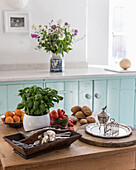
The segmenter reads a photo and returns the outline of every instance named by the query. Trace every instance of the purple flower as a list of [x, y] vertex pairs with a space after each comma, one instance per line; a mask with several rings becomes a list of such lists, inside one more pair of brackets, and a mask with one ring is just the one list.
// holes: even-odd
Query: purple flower
[[75, 28], [75, 33], [73, 34], [77, 35], [78, 34], [78, 30], [76, 29]]
[[31, 34], [32, 39], [33, 38], [37, 38], [39, 36], [36, 34]]
[[52, 25], [51, 27], [54, 31], [57, 27], [56, 25]]
[[65, 25], [69, 25], [68, 22], [65, 22]]

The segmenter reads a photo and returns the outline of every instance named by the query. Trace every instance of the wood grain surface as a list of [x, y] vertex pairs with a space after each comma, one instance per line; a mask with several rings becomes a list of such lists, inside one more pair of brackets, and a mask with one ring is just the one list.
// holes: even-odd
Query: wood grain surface
[[77, 132], [81, 134], [83, 136], [80, 139], [81, 141], [91, 145], [106, 147], [111, 147], [109, 148], [116, 147], [125, 147], [129, 146], [134, 145], [136, 144], [136, 129], [132, 128], [132, 134], [128, 137], [123, 138], [119, 139], [106, 139], [98, 137], [93, 136], [87, 133], [86, 133], [85, 129], [87, 128], [85, 127], [89, 125], [87, 124], [88, 125], [83, 125], [78, 128], [77, 131]]
[[[136, 145], [131, 146], [127, 147], [117, 148], [111, 148], [101, 147], [90, 145], [89, 145], [78, 140], [75, 142], [69, 147], [41, 155], [31, 159], [26, 160], [15, 153], [10, 145], [2, 139], [3, 136], [12, 134], [17, 133], [21, 130], [21, 131], [24, 129], [16, 129], [7, 127], [7, 126], [0, 123], [0, 159], [1, 163], [0, 166], [0, 170], [2, 169], [7, 170], [27, 170], [31, 169], [36, 170], [45, 170], [43, 169], [52, 170], [91, 170], [89, 169], [96, 170], [125, 170], [136, 169], [135, 164], [135, 157]], [[75, 125], [79, 127], [79, 124]]]

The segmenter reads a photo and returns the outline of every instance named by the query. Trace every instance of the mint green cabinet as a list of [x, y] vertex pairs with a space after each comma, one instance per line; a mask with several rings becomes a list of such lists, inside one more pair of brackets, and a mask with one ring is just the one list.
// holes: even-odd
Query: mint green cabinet
[[[58, 91], [58, 94], [64, 97], [64, 83], [62, 82], [51, 82], [49, 83], [45, 83], [45, 87], [49, 87]], [[51, 110], [55, 110], [59, 108], [63, 109], [64, 107], [64, 100], [60, 101], [57, 105], [56, 103], [53, 109], [52, 107]]]
[[79, 102], [79, 106], [87, 106], [91, 108], [94, 106], [92, 105], [93, 99], [93, 82], [91, 81], [85, 80], [83, 81], [79, 81], [79, 90], [78, 88], [79, 100], [78, 98]]
[[34, 85], [35, 85], [39, 86], [43, 88], [43, 83], [38, 82], [40, 83], [38, 83], [34, 81], [30, 82], [22, 82], [21, 84], [21, 82], [17, 84], [8, 84], [7, 86], [7, 90], [8, 106], [8, 110], [10, 110], [14, 111], [16, 108], [18, 103], [20, 103], [21, 99], [20, 95], [19, 97], [18, 94], [18, 90], [23, 88], [26, 87], [30, 87]]
[[64, 93], [64, 100], [63, 98], [64, 102], [64, 108], [66, 112], [66, 113], [70, 115], [71, 113], [71, 108], [76, 105], [78, 105], [78, 82], [76, 81], [74, 82], [64, 82], [64, 90], [65, 88]]
[[112, 117], [117, 121], [121, 123], [122, 123], [133, 126], [134, 124], [134, 120], [135, 110], [134, 112], [135, 104], [135, 79], [127, 79], [121, 78], [123, 79], [113, 80], [108, 80], [108, 84], [107, 99], [107, 106], [108, 106], [107, 110], [110, 115], [110, 117]]
[[99, 113], [103, 110], [101, 109], [107, 105], [107, 82], [106, 80], [103, 80], [99, 81], [94, 81], [94, 111]]
[[21, 100], [21, 99], [18, 95], [18, 90], [23, 88], [25, 87], [29, 87], [33, 85], [37, 85], [38, 86], [43, 87], [44, 84], [42, 80], [42, 82], [32, 81], [25, 81], [23, 82], [14, 82], [0, 83], [3, 85], [0, 85], [0, 114], [1, 114], [7, 111], [8, 110], [14, 111], [16, 109], [17, 105]]
[[24, 85], [19, 85], [13, 84], [15, 85], [7, 85], [7, 92], [8, 102], [7, 100], [8, 104], [8, 110], [14, 111], [16, 108], [18, 103], [20, 103], [21, 99], [18, 95], [18, 90], [24, 87], [22, 86]]
[[0, 87], [0, 114], [2, 114], [6, 111], [8, 107], [7, 96], [7, 90], [6, 86], [2, 85]]
[[133, 126], [134, 122], [134, 114], [135, 104], [134, 106], [135, 100], [135, 79], [121, 79], [120, 84], [120, 89], [121, 87], [120, 92], [120, 122], [125, 124]]
[[67, 114], [71, 114], [71, 107], [75, 106], [73, 105], [78, 105], [78, 83], [77, 81], [73, 82], [72, 81], [66, 82], [68, 81], [64, 81], [60, 82], [50, 82], [45, 83], [45, 86], [48, 87], [52, 88], [56, 90], [57, 90], [59, 95], [63, 96], [63, 101], [61, 101], [57, 104], [55, 104], [54, 108], [51, 108], [51, 110], [52, 110], [60, 108], [65, 110]]
[[33, 83], [35, 82], [31, 83], [30, 82], [28, 83], [23, 84], [23, 88], [26, 87], [30, 87], [34, 85], [38, 86], [42, 88], [44, 87], [44, 83], [43, 82], [39, 83]]
[[111, 117], [115, 119], [116, 121], [120, 121], [119, 115], [120, 113], [120, 80], [108, 80], [107, 96], [107, 111], [110, 116]]
[[64, 97], [63, 101], [56, 105], [51, 110], [60, 108], [65, 110], [67, 114], [71, 114], [71, 107], [76, 105], [83, 106], [88, 106], [95, 112], [100, 112], [102, 108], [107, 105], [107, 111], [109, 115], [117, 121], [126, 124], [133, 126], [136, 125], [136, 82], [135, 77], [114, 77], [109, 78], [91, 78], [62, 80], [51, 80], [31, 81], [9, 82], [0, 82], [0, 114], [1, 114], [8, 110], [15, 110], [16, 106], [22, 100], [18, 95], [18, 90], [25, 87], [29, 87], [35, 85], [42, 87], [50, 87], [57, 90], [60, 95]]

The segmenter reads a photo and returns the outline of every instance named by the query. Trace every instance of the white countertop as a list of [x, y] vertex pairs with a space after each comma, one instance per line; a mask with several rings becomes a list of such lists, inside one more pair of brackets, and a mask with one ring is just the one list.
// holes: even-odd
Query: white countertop
[[17, 81], [34, 80], [51, 79], [63, 79], [80, 78], [103, 77], [108, 77], [125, 76], [136, 76], [136, 73], [119, 73], [108, 71], [107, 71], [103, 68], [88, 67], [88, 69], [83, 68], [79, 69], [64, 69], [66, 70], [62, 73], [50, 73], [50, 71], [44, 70], [34, 70], [16, 71], [0, 71], [0, 82], [11, 81]]

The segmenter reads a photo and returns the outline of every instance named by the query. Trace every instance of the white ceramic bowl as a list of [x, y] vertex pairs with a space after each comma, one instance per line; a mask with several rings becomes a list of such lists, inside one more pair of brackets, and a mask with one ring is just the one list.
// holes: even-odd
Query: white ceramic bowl
[[26, 114], [24, 116], [23, 122], [23, 126], [25, 131], [28, 131], [36, 129], [46, 127], [44, 126], [49, 126], [50, 124], [50, 119], [49, 114], [48, 114], [41, 116], [30, 116]]

